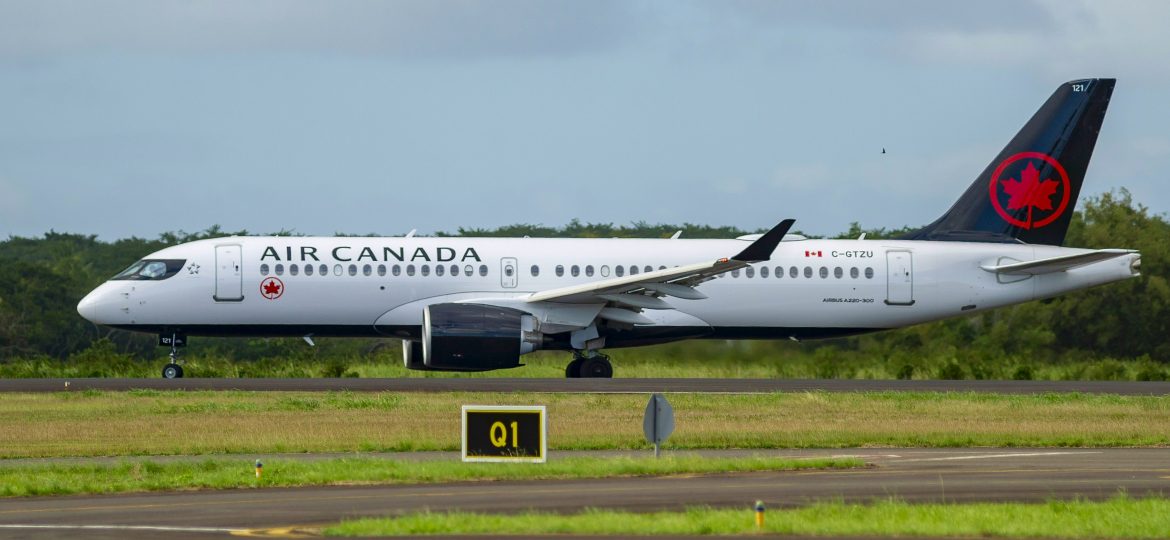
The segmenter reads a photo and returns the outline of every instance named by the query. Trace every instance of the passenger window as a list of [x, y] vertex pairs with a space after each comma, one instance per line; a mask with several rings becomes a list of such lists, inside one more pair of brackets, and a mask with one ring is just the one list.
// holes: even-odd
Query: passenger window
[[509, 277], [513, 276], [514, 272], [513, 266], [509, 264], [505, 266], [504, 271], [505, 276]]
[[573, 265], [570, 270], [572, 276], [577, 278], [580, 274], [580, 267], [577, 265]]
[[488, 267], [487, 265], [483, 265], [481, 264], [479, 268], [479, 272], [480, 276], [486, 277], [488, 274]]
[[350, 264], [348, 267], [348, 274], [351, 276], [356, 276], [358, 271], [357, 266], [354, 264]]
[[653, 267], [649, 265], [646, 265], [644, 268], [644, 272], [647, 273], [648, 273], [653, 271]]
[[624, 276], [624, 268], [620, 265], [616, 265], [614, 269], [615, 271], [615, 275], [616, 277], [620, 277]]
[[386, 265], [383, 264], [379, 264], [377, 270], [377, 275], [381, 277], [386, 275]]
[[664, 265], [662, 265], [657, 269], [661, 270], [665, 270], [666, 268], [666, 266]]
[[450, 275], [453, 276], [458, 276], [459, 274], [459, 266], [456, 264], [452, 264], [450, 267]]
[[859, 276], [859, 272], [857, 267], [852, 267], [850, 270], [850, 277], [856, 280]]
[[790, 278], [797, 278], [799, 274], [799, 272], [798, 268], [794, 266], [795, 267], [790, 267], [789, 274]]
[[774, 268], [774, 274], [776, 278], [783, 278], [784, 276], [784, 268], [780, 266], [778, 266]]
[[391, 269], [391, 272], [393, 276], [399, 276], [401, 273], [401, 267], [398, 265], [393, 265]]
[[420, 274], [423, 276], [429, 276], [430, 272], [430, 270], [429, 265], [425, 264], [421, 264], [423, 265], [420, 265]]
[[262, 276], [267, 276], [270, 272], [269, 264], [265, 263], [260, 265], [260, 269], [259, 269]]
[[836, 267], [834, 270], [834, 277], [840, 280], [843, 276], [843, 269], [840, 267]]
[[739, 269], [735, 269], [730, 272], [730, 273], [733, 278], [738, 278], [740, 274], [740, 270]]
[[415, 268], [413, 264], [410, 264], [406, 265], [406, 275], [409, 276], [414, 276], [415, 274]]
[[291, 276], [295, 276], [299, 274], [299, 269], [297, 264], [291, 264], [289, 267], [289, 273]]
[[744, 269], [745, 273], [746, 278], [753, 278], [755, 274], [754, 268], [750, 266], [749, 266]]
[[828, 268], [826, 267], [820, 267], [819, 272], [819, 277], [823, 279], [828, 277], [829, 273]]
[[372, 274], [373, 269], [371, 265], [367, 264], [365, 264], [364, 266], [363, 264], [362, 272], [364, 276], [371, 276]]
[[600, 275], [603, 277], [608, 277], [610, 273], [610, 271], [608, 265], [602, 265], [600, 268]]
[[311, 264], [306, 264], [304, 268], [304, 273], [306, 276], [310, 276], [314, 275], [314, 266]]
[[629, 273], [630, 275], [634, 275], [638, 274], [638, 267], [632, 264], [629, 268]]
[[343, 273], [343, 269], [342, 265], [338, 264], [335, 264], [333, 270], [333, 274], [336, 276], [341, 276]]
[[435, 275], [438, 276], [443, 276], [445, 272], [445, 267], [442, 265], [436, 265], [435, 271]]
[[465, 265], [464, 268], [464, 274], [470, 277], [474, 275], [474, 270], [472, 266], [473, 265]]
[[585, 275], [588, 277], [592, 277], [594, 274], [594, 267], [591, 265], [586, 265], [585, 268]]
[[813, 276], [813, 271], [811, 267], [806, 266], [804, 269], [804, 277], [807, 278], [812, 278]]
[[276, 264], [274, 268], [274, 273], [278, 276], [280, 276], [284, 274], [284, 268], [283, 264]]
[[557, 265], [555, 268], [555, 273], [557, 277], [563, 277], [564, 273], [564, 269], [563, 265]]
[[530, 269], [531, 277], [535, 277], [539, 276], [540, 270], [538, 265], [532, 265]]
[[874, 275], [874, 271], [873, 271], [872, 267], [867, 267], [865, 270], [865, 277], [868, 279], [872, 279]]
[[769, 275], [769, 268], [765, 266], [766, 267], [762, 267], [759, 269], [760, 277], [763, 278], [767, 278]]
[[318, 269], [319, 271], [319, 275], [323, 276], [327, 276], [328, 274], [328, 269], [327, 265], [323, 264], [321, 264]]

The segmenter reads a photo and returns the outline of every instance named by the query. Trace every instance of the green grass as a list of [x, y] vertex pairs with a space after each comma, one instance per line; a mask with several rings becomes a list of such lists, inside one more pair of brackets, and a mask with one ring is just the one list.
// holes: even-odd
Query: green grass
[[[649, 448], [641, 431], [646, 394], [433, 393], [347, 392], [264, 392], [88, 391], [52, 393], [15, 393], [0, 395], [0, 458], [148, 455], [199, 455], [273, 453], [456, 450], [460, 443], [460, 404], [548, 406], [549, 446], [552, 450], [633, 450]], [[1131, 396], [1071, 394], [1012, 395], [908, 392], [850, 393], [801, 392], [766, 394], [666, 394], [675, 411], [676, 428], [666, 445], [668, 449], [909, 447], [1003, 447], [1170, 446], [1170, 396]]]
[[[1041, 504], [995, 503], [959, 504], [911, 504], [895, 501], [883, 501], [872, 504], [820, 503], [801, 508], [766, 512], [764, 532], [774, 534], [828, 536], [891, 536], [1053, 538], [1164, 538], [1170, 536], [1170, 500], [1159, 498], [1137, 500], [1119, 496], [1104, 502], [1072, 501], [1053, 501]], [[591, 509], [578, 514], [562, 515], [529, 512], [516, 515], [499, 515], [464, 513], [420, 513], [391, 518], [354, 520], [327, 528], [324, 532], [331, 536], [448, 535], [498, 534], [524, 535], [547, 534], [620, 535], [728, 535], [757, 533], [754, 514], [748, 506], [741, 509], [692, 508], [682, 512], [636, 513]]]
[[139, 461], [110, 464], [52, 464], [0, 466], [0, 496], [21, 496], [86, 494], [194, 489], [216, 489], [368, 484], [414, 484], [465, 481], [563, 479], [758, 471], [778, 471], [861, 467], [865, 463], [855, 458], [790, 459], [762, 457], [738, 458], [666, 457], [662, 459], [642, 458], [603, 458], [581, 457], [558, 459], [553, 456], [546, 464], [465, 463], [454, 461], [407, 461], [371, 458], [341, 458], [315, 461], [273, 460], [264, 463], [262, 478], [256, 479], [252, 461], [247, 458], [165, 462]]
[[[865, 345], [850, 346], [847, 342], [732, 341], [700, 340], [637, 348], [606, 350], [612, 358], [617, 378], [690, 378], [953, 379], [1115, 380], [1168, 380], [1170, 368], [1148, 357], [1115, 358], [1085, 353], [1036, 354], [1021, 351], [1011, 354], [933, 343], [928, 325], [900, 332], [901, 340], [882, 334], [890, 343], [880, 346], [873, 336], [860, 338]], [[199, 347], [200, 340], [184, 355], [186, 376], [224, 378], [276, 377], [281, 378], [318, 377], [472, 378], [483, 377], [562, 378], [570, 356], [564, 351], [539, 351], [522, 357], [523, 367], [478, 373], [456, 373], [407, 370], [402, 364], [399, 341], [324, 340], [312, 349], [297, 338], [249, 341], [249, 357], [237, 358], [213, 348]], [[118, 352], [112, 343], [104, 342], [64, 360], [0, 356], [0, 378], [61, 377], [157, 377], [164, 362], [161, 353], [152, 360], [139, 360]]]

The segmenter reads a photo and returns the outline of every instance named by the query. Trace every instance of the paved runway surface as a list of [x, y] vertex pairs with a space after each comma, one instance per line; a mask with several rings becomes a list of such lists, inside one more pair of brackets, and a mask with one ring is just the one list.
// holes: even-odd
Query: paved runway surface
[[1170, 449], [883, 449], [854, 453], [831, 450], [754, 452], [782, 456], [858, 455], [875, 466], [856, 470], [759, 473], [683, 477], [511, 482], [477, 482], [415, 486], [371, 486], [183, 492], [122, 495], [0, 499], [0, 538], [211, 538], [232, 535], [282, 536], [311, 534], [314, 527], [347, 518], [384, 515], [423, 509], [443, 510], [452, 509], [493, 512], [526, 509], [573, 511], [586, 507], [626, 508], [634, 510], [677, 509], [692, 505], [746, 507], [757, 498], [774, 507], [798, 505], [825, 498], [863, 501], [894, 496], [910, 501], [1041, 501], [1053, 498], [1105, 498], [1124, 490], [1134, 497], [1170, 492]]
[[905, 391], [938, 392], [980, 392], [1014, 394], [1031, 394], [1057, 392], [1073, 392], [1126, 395], [1170, 395], [1170, 382], [1080, 381], [961, 381], [798, 379], [564, 379], [492, 378], [272, 379], [129, 379], [83, 378], [79, 379], [0, 379], [0, 392], [56, 392], [60, 391], [152, 389], [165, 390], [325, 391], [464, 392], [572, 392], [595, 393], [697, 392], [720, 393], [757, 393], [810, 391], [849, 392]]

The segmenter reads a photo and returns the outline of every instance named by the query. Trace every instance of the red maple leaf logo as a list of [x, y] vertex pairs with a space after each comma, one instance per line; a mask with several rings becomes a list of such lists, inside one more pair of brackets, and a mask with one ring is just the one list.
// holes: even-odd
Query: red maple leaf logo
[[1056, 192], [1061, 183], [1051, 179], [1040, 180], [1039, 170], [1030, 161], [1027, 166], [1021, 173], [1020, 180], [1010, 179], [1001, 181], [1004, 192], [1009, 195], [1008, 210], [1015, 210], [1029, 207], [1049, 211], [1053, 210], [1051, 198]]
[[266, 295], [270, 295], [274, 296], [280, 293], [281, 286], [274, 281], [269, 281], [263, 285], [263, 291]]

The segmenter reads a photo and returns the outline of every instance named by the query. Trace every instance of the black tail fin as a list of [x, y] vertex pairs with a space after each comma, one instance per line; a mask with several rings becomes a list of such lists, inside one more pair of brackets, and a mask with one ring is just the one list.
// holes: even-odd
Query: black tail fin
[[906, 235], [904, 239], [950, 241], [1009, 242], [1055, 245], [1063, 243], [1081, 187], [1115, 83], [1115, 79], [1084, 79], [1062, 84], [948, 211], [932, 224]]

